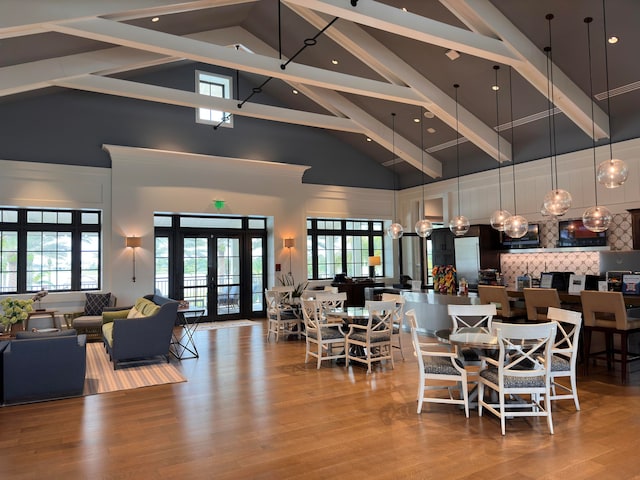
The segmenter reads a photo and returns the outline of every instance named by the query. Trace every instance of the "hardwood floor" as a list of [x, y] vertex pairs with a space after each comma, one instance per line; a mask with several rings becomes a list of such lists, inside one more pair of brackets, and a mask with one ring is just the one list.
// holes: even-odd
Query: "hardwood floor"
[[556, 402], [553, 418], [556, 435], [549, 435], [544, 419], [514, 419], [507, 422], [507, 436], [501, 436], [499, 422], [487, 412], [481, 419], [474, 410], [468, 420], [456, 406], [425, 404], [422, 415], [416, 414], [417, 369], [408, 333], [404, 339], [406, 362], [396, 353], [395, 371], [388, 365], [376, 366], [369, 376], [359, 364], [346, 368], [327, 363], [318, 371], [313, 360], [304, 365], [304, 341], [265, 342], [266, 322], [259, 325], [195, 332], [201, 358], [177, 362], [189, 382], [49, 402], [0, 408], [0, 477], [4, 479], [254, 479], [325, 478], [357, 475], [361, 478], [464, 479], [615, 479], [640, 478], [639, 436], [640, 376], [635, 366], [628, 385], [619, 385], [619, 375], [598, 367], [578, 381], [582, 411], [576, 413], [571, 400]]

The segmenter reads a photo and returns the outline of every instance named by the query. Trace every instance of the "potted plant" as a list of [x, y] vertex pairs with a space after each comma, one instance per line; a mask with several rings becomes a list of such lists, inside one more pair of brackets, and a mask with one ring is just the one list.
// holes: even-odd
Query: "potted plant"
[[2, 308], [2, 312], [0, 315], [0, 323], [2, 326], [2, 331], [5, 333], [10, 332], [12, 328], [16, 323], [24, 321], [28, 318], [28, 313], [32, 311], [33, 300], [30, 299], [24, 300], [8, 297], [0, 301], [0, 305]]
[[295, 287], [291, 295], [292, 299], [299, 299], [304, 291], [308, 285], [308, 281], [301, 282], [297, 284], [296, 283], [292, 274], [288, 274], [279, 276], [279, 281], [282, 286], [290, 286]]

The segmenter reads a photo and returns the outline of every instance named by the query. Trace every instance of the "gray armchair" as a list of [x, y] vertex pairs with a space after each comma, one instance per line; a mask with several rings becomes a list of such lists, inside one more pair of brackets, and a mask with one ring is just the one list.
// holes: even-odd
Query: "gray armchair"
[[2, 390], [1, 395], [3, 404], [22, 403], [82, 395], [83, 391], [86, 371], [86, 335], [77, 335], [74, 329], [54, 333], [19, 332], [16, 338], [0, 346], [0, 360], [2, 371]]
[[103, 341], [116, 370], [124, 362], [132, 362], [147, 361], [162, 358], [169, 362], [170, 348], [173, 330], [177, 316], [178, 301], [156, 295], [148, 295], [143, 298], [137, 299], [135, 307], [139, 316], [132, 318], [127, 318], [133, 306], [123, 310], [103, 313]]

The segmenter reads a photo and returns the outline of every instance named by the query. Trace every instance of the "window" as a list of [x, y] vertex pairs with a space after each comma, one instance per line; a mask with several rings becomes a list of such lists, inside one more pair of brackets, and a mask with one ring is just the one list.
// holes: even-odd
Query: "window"
[[[351, 277], [370, 277], [370, 272], [368, 262], [369, 257], [375, 255], [383, 258], [383, 221], [374, 220], [307, 219], [307, 255], [308, 279], [332, 279], [336, 274], [345, 273]], [[383, 266], [384, 260], [381, 265], [375, 267], [375, 277], [384, 275]]]
[[[226, 99], [233, 99], [232, 81], [231, 77], [204, 72], [200, 71], [196, 71], [196, 90], [199, 94]], [[198, 108], [196, 112], [196, 122], [218, 126], [222, 126], [233, 127], [232, 114], [217, 110], [212, 110], [204, 108]]]
[[94, 211], [49, 210], [41, 209], [27, 209], [0, 207], [0, 293], [29, 293], [45, 289], [51, 291], [95, 290], [100, 288], [101, 268], [101, 213]]

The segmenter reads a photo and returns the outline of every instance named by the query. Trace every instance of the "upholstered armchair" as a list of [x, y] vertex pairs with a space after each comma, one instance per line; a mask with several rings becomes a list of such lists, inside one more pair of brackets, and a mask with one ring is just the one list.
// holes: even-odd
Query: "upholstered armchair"
[[84, 310], [79, 312], [65, 313], [64, 316], [65, 323], [68, 329], [75, 329], [78, 333], [87, 335], [87, 340], [102, 340], [102, 313], [115, 308], [117, 303], [117, 297], [111, 293], [88, 293], [86, 295], [86, 301]]

